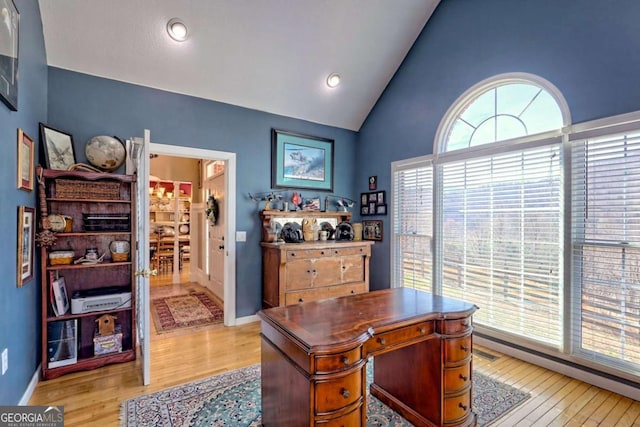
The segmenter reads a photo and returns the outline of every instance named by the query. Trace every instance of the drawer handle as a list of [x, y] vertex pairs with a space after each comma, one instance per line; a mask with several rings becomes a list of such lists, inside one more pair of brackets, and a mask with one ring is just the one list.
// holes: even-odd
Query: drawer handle
[[320, 252], [322, 256], [323, 255], [326, 253], [323, 251]]
[[460, 346], [461, 350], [462, 350], [466, 352], [467, 352], [471, 349], [470, 348], [469, 346], [462, 345]]
[[468, 406], [463, 404], [461, 401], [458, 406], [465, 411], [468, 409]]
[[344, 398], [346, 399], [350, 397], [350, 392], [346, 389], [342, 389], [341, 393], [343, 397]]
[[355, 290], [351, 290], [350, 293], [353, 294], [355, 293]]
[[299, 302], [304, 302], [303, 298], [299, 298]]
[[421, 334], [425, 334], [426, 332], [426, 328], [422, 327], [421, 328], [420, 326], [419, 331]]
[[297, 253], [293, 252], [291, 254], [292, 257], [296, 256], [296, 254]]
[[459, 375], [459, 376], [463, 381], [467, 381], [468, 380], [468, 376], [466, 376], [462, 374]]
[[336, 250], [334, 252], [335, 254], [339, 254], [337, 253], [340, 251]]
[[378, 341], [381, 345], [385, 345], [386, 344], [386, 340], [383, 338], [379, 338]]
[[345, 356], [345, 357], [342, 358], [342, 361], [344, 365], [348, 365], [349, 363], [349, 358]]

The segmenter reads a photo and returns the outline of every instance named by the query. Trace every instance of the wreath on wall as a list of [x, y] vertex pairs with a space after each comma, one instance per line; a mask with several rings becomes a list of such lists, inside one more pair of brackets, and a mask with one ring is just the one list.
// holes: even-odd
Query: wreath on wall
[[211, 224], [211, 225], [215, 226], [217, 222], [219, 215], [219, 206], [217, 201], [213, 195], [210, 195], [207, 201], [206, 215]]

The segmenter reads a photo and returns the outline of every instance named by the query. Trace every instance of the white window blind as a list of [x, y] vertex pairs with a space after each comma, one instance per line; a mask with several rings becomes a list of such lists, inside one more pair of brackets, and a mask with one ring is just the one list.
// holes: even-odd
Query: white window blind
[[441, 233], [439, 259], [442, 266], [440, 281], [443, 295], [472, 302], [481, 308], [474, 316], [475, 324], [559, 348], [562, 343], [562, 295], [560, 282], [562, 278], [563, 199], [561, 145], [556, 142], [550, 145], [521, 150], [512, 146], [513, 151], [486, 156], [455, 160], [438, 165], [442, 183], [442, 204], [439, 208]]
[[623, 135], [602, 136], [589, 139], [581, 139], [572, 142], [572, 247], [574, 311], [572, 337], [575, 353], [604, 365], [628, 371], [638, 375], [640, 371], [640, 131]]
[[427, 291], [432, 291], [432, 242], [433, 232], [432, 224], [433, 202], [433, 168], [430, 160], [426, 160], [419, 162], [406, 163], [398, 166], [394, 164], [393, 177], [393, 224], [394, 228], [393, 239], [393, 286], [397, 287], [401, 286], [415, 288]]

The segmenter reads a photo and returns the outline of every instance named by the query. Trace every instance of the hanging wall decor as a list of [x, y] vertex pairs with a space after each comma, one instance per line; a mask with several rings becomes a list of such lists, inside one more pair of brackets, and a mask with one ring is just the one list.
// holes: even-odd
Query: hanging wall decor
[[219, 215], [219, 206], [217, 201], [213, 195], [210, 195], [207, 201], [206, 215], [212, 226], [216, 225]]

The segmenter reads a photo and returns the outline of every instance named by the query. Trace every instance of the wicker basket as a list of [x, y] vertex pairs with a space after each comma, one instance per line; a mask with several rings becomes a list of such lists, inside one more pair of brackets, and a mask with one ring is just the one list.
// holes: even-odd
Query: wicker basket
[[117, 252], [111, 252], [113, 262], [124, 262], [128, 261], [129, 256], [129, 252], [121, 252], [123, 253]]
[[100, 181], [89, 181], [62, 179], [55, 179], [55, 192], [57, 198], [80, 199], [97, 199], [116, 200], [120, 198], [120, 183], [116, 182]]

